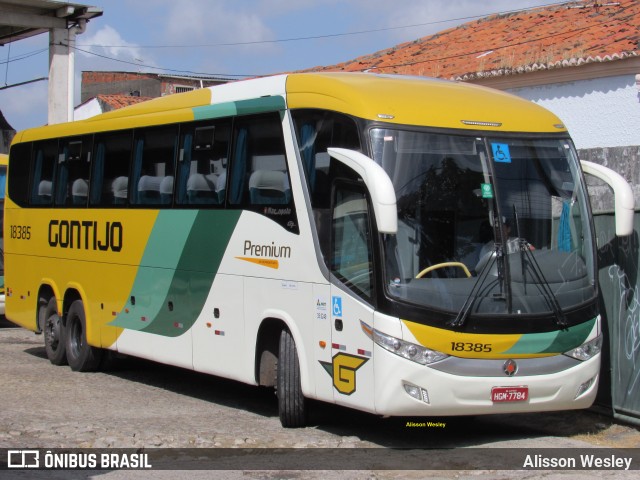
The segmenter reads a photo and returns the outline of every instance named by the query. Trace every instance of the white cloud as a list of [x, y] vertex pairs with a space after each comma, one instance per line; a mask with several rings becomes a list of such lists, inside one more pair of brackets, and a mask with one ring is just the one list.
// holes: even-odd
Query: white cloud
[[[80, 56], [91, 60], [91, 64], [99, 63], [99, 59], [105, 60], [110, 59], [120, 60], [136, 64], [155, 65], [152, 59], [146, 58], [136, 44], [128, 42], [122, 38], [119, 32], [109, 25], [105, 25], [93, 34], [87, 34], [77, 37], [76, 42]], [[128, 68], [122, 67], [123, 71]]]
[[294, 1], [288, 0], [258, 0], [255, 4], [254, 8], [262, 16], [271, 17], [275, 17], [292, 13], [298, 11], [310, 10], [315, 7], [321, 6], [326, 9], [329, 9], [331, 4], [339, 3], [343, 0], [298, 0]]
[[240, 8], [241, 3], [235, 1], [231, 9], [226, 7], [224, 3], [217, 2], [209, 8], [202, 8], [202, 3], [194, 0], [184, 0], [178, 3], [173, 3], [170, 7], [166, 20], [167, 43], [210, 44], [225, 43], [255, 42], [273, 40], [275, 36], [255, 10]]
[[0, 103], [4, 116], [12, 127], [18, 131], [25, 129], [47, 124], [48, 82], [43, 81], [35, 83], [0, 91]]

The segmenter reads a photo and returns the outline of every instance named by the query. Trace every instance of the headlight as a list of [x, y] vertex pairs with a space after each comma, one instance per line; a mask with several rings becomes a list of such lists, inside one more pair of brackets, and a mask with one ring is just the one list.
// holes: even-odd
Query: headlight
[[431, 364], [442, 360], [448, 357], [449, 355], [423, 347], [385, 334], [373, 328], [361, 321], [361, 325], [364, 332], [377, 344], [383, 348], [395, 354], [407, 359], [423, 365]]
[[595, 356], [601, 352], [602, 342], [602, 335], [600, 335], [592, 340], [587, 342], [576, 348], [566, 352], [564, 354], [571, 357], [581, 361], [585, 361]]

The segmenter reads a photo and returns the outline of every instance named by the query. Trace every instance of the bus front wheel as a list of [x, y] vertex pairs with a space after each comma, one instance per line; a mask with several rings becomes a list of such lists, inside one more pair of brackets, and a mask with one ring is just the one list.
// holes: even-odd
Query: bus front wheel
[[67, 364], [65, 342], [65, 329], [61, 318], [58, 314], [56, 300], [54, 296], [48, 300], [45, 298], [41, 298], [39, 304], [39, 312], [38, 317], [40, 325], [44, 333], [44, 341], [46, 354], [51, 363], [55, 365], [62, 365]]
[[66, 325], [66, 351], [68, 363], [72, 370], [77, 371], [94, 371], [99, 367], [102, 355], [102, 349], [91, 346], [87, 343], [86, 334], [86, 319], [83, 304], [81, 300], [75, 300], [71, 305], [67, 314]]
[[285, 329], [281, 333], [279, 347], [279, 353], [277, 365], [277, 391], [279, 415], [282, 426], [286, 428], [294, 428], [306, 426], [306, 401], [302, 392], [301, 386], [300, 369], [298, 357], [294, 340], [289, 330]]

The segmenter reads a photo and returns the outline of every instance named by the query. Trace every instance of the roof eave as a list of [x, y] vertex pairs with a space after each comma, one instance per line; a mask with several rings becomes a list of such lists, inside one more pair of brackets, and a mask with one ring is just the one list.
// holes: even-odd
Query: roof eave
[[637, 73], [640, 66], [640, 53], [636, 51], [630, 51], [610, 55], [562, 60], [546, 63], [539, 63], [511, 68], [506, 68], [480, 72], [472, 72], [451, 76], [452, 80], [506, 88], [510, 86], [517, 87], [554, 83], [632, 74]]

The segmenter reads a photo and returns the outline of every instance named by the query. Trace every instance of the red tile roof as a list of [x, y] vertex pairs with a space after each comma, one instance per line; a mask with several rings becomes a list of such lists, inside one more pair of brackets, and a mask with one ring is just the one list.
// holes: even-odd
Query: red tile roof
[[380, 73], [394, 73], [470, 80], [478, 77], [520, 73], [532, 70], [575, 66], [587, 63], [608, 61], [640, 56], [640, 0], [623, 0], [605, 3], [588, 0], [499, 15], [493, 15], [429, 36], [333, 66], [314, 68], [310, 71], [361, 71], [370, 70]]
[[[96, 97], [102, 106], [104, 111], [114, 110], [132, 105], [146, 101], [152, 99], [152, 97], [143, 97], [126, 95], [112, 94], [108, 95], [104, 94], [100, 94]], [[103, 107], [106, 106], [109, 108], [108, 109]]]

